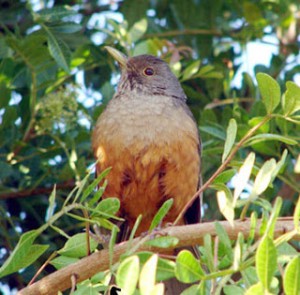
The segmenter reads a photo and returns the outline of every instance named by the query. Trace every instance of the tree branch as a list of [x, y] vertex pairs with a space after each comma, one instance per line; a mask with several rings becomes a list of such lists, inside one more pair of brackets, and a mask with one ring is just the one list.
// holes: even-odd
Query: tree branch
[[[43, 278], [39, 281], [19, 291], [18, 295], [26, 295], [35, 294], [48, 295], [57, 294], [58, 291], [64, 291], [72, 286], [71, 277], [74, 276], [77, 278], [77, 283], [87, 279], [99, 272], [109, 269], [109, 251], [105, 249], [84, 258], [77, 262], [59, 270]], [[202, 244], [204, 236], [208, 234], [216, 237], [215, 222], [209, 222], [200, 224], [180, 226], [174, 226], [166, 228], [158, 232], [157, 235], [170, 236], [178, 238], [179, 242], [175, 248]], [[242, 221], [238, 220], [234, 222], [234, 228], [226, 221], [219, 222], [225, 229], [231, 240], [235, 240], [240, 232], [247, 238], [250, 231], [250, 219]], [[294, 224], [292, 216], [285, 218], [279, 218], [276, 223], [274, 234], [276, 238], [286, 233], [294, 230]], [[124, 253], [140, 242], [141, 238], [136, 238], [130, 242], [125, 242], [118, 244], [114, 247], [113, 263], [116, 263]], [[137, 251], [144, 251], [165, 252], [166, 249], [160, 249], [142, 245]], [[255, 231], [255, 238], [259, 240], [259, 233], [261, 222], [259, 219]], [[293, 239], [300, 240], [300, 235], [296, 234]], [[151, 240], [151, 234], [146, 237]]]
[[[0, 200], [3, 199], [8, 199], [26, 197], [36, 195], [46, 194], [50, 194], [53, 190], [53, 186], [49, 187], [39, 187], [32, 189], [27, 189], [20, 191], [11, 192], [0, 194]], [[57, 184], [56, 187], [57, 191], [59, 189], [67, 189], [74, 188], [75, 184], [76, 183], [72, 180], [70, 180], [63, 183]]]
[[161, 32], [145, 34], [142, 38], [146, 39], [154, 37], [169, 37], [181, 35], [211, 35], [221, 37], [225, 35], [220, 31], [218, 30], [208, 29], [183, 29], [185, 30], [180, 30]]

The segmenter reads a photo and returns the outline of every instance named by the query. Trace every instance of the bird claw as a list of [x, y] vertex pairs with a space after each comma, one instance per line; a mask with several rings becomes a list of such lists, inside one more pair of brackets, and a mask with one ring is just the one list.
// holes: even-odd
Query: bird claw
[[94, 225], [93, 228], [95, 232], [96, 233], [94, 233], [90, 231], [89, 233], [92, 239], [93, 238], [97, 243], [102, 245], [104, 249], [108, 249], [108, 247], [111, 236], [110, 234], [103, 234], [105, 233], [101, 232], [101, 228], [98, 225]]
[[150, 239], [153, 239], [157, 237], [166, 236], [169, 234], [162, 232], [161, 233], [162, 229], [163, 229], [172, 225], [172, 223], [168, 223], [164, 224], [164, 226], [163, 227], [161, 223], [151, 231], [147, 231], [142, 233], [141, 236], [141, 237], [145, 237], [145, 236], [149, 235]]

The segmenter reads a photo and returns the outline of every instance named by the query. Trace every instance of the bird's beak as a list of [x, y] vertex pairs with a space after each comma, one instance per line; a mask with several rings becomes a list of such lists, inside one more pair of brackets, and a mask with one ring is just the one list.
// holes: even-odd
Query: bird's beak
[[126, 68], [126, 66], [128, 58], [127, 59], [126, 55], [112, 47], [108, 46], [105, 46], [105, 48], [109, 53], [119, 64], [121, 68]]

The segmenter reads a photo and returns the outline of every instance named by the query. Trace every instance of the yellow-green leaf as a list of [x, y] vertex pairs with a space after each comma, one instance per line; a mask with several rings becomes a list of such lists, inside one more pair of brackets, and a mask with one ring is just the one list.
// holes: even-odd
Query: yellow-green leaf
[[268, 114], [272, 113], [278, 105], [280, 102], [280, 95], [281, 95], [280, 91], [280, 87], [278, 83], [270, 76], [264, 73], [257, 73], [256, 77], [258, 84], [259, 89]]
[[159, 255], [155, 254], [147, 260], [143, 267], [141, 271], [139, 283], [139, 287], [141, 294], [142, 295], [150, 295], [155, 287], [156, 271], [158, 259], [158, 256]]
[[252, 170], [255, 160], [255, 153], [251, 152], [247, 157], [244, 162], [242, 166], [241, 166], [237, 175], [236, 182], [236, 184], [233, 197], [233, 202], [235, 205], [238, 198], [244, 189], [251, 175]]
[[258, 277], [265, 290], [269, 290], [270, 285], [275, 272], [277, 267], [277, 251], [273, 241], [270, 237], [266, 236], [264, 236], [258, 247], [255, 260], [256, 260], [256, 269]]
[[299, 110], [300, 110], [300, 87], [295, 84], [294, 82], [288, 81], [286, 84], [287, 89], [283, 97], [282, 102], [284, 113], [286, 116], [291, 115]]
[[224, 162], [229, 154], [235, 142], [235, 140], [237, 132], [237, 125], [236, 120], [232, 118], [233, 119], [230, 119], [227, 130], [226, 139], [224, 147], [224, 151], [222, 157], [222, 162]]
[[286, 295], [299, 295], [300, 293], [300, 256], [297, 256], [290, 261], [285, 270], [284, 279], [283, 286], [284, 284], [284, 290]]
[[198, 281], [204, 276], [204, 272], [199, 262], [190, 251], [184, 250], [182, 250], [178, 255], [176, 261], [175, 276], [181, 281], [185, 283], [192, 283]]
[[119, 267], [117, 273], [116, 278], [117, 286], [121, 288], [123, 293], [129, 295], [134, 294], [138, 280], [139, 274], [140, 265], [139, 264], [139, 260], [138, 256], [131, 256], [122, 261]]

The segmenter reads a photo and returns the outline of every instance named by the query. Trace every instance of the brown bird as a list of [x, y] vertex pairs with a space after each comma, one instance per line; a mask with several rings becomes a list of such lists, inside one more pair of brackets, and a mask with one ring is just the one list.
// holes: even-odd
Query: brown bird
[[[200, 182], [200, 140], [197, 126], [191, 112], [186, 104], [186, 96], [178, 80], [171, 71], [167, 63], [156, 57], [149, 55], [142, 55], [128, 58], [122, 53], [111, 47], [106, 47], [109, 52], [118, 62], [122, 71], [117, 91], [97, 121], [92, 137], [92, 145], [95, 157], [98, 161], [96, 169], [98, 173], [111, 166], [112, 168], [107, 178], [108, 183], [104, 197], [117, 197], [121, 204], [119, 215], [126, 220], [127, 228], [132, 229], [137, 217], [142, 213], [142, 221], [138, 229], [137, 234], [147, 231], [155, 214], [164, 202], [169, 198], [173, 198], [174, 202], [163, 223], [173, 222], [181, 211], [198, 189]], [[199, 222], [200, 216], [200, 198], [197, 198], [186, 212], [185, 217], [181, 222], [194, 223]]]

